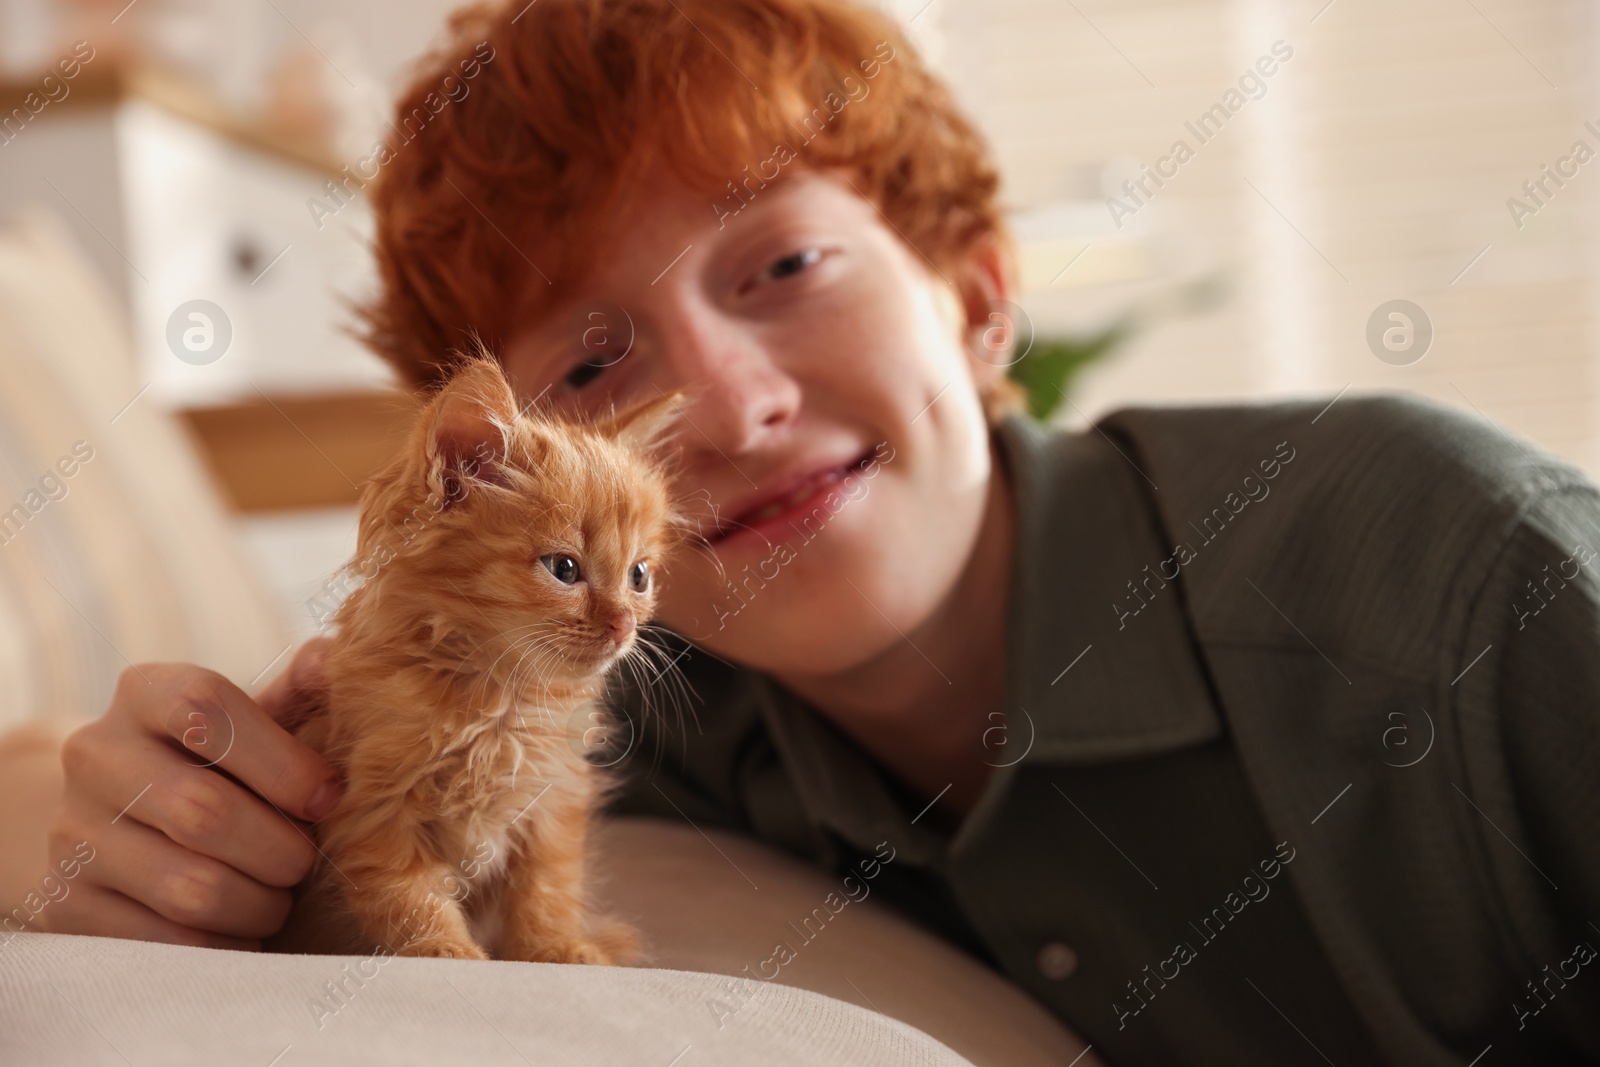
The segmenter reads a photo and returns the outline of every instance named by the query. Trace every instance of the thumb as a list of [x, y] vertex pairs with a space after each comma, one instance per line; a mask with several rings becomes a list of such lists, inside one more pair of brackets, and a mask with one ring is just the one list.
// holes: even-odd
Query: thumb
[[307, 706], [321, 704], [327, 693], [326, 661], [333, 639], [329, 637], [317, 637], [306, 641], [296, 652], [289, 666], [272, 680], [255, 698], [258, 705], [274, 720], [283, 723], [305, 710]]

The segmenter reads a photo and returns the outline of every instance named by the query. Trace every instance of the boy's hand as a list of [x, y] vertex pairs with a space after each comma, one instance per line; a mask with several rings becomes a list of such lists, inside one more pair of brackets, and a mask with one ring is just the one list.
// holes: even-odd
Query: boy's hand
[[317, 854], [302, 822], [324, 817], [338, 799], [340, 786], [334, 767], [280, 726], [306, 701], [320, 701], [325, 687], [322, 664], [330, 638], [316, 638], [299, 648], [291, 664], [255, 700], [217, 673], [190, 664], [144, 664], [123, 672], [107, 713], [69, 735], [63, 745], [64, 793], [49, 831], [50, 871], [59, 879], [76, 863], [68, 895], [47, 905], [37, 916], [38, 930], [253, 950], [283, 925], [291, 907], [291, 888], [310, 871]]

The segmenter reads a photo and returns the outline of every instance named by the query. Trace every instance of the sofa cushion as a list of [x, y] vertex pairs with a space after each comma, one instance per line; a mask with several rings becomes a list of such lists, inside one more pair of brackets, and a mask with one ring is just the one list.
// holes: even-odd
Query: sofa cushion
[[0, 1062], [49, 1067], [158, 1063], [172, 1067], [253, 1064], [287, 1067], [468, 1063], [477, 1065], [580, 1064], [590, 1067], [691, 1067], [902, 1065], [958, 1067], [969, 1062], [906, 1024], [833, 998], [783, 985], [762, 985], [735, 1015], [719, 1021], [706, 1005], [725, 996], [725, 977], [680, 971], [488, 961], [260, 954], [71, 935], [23, 933], [0, 945]]

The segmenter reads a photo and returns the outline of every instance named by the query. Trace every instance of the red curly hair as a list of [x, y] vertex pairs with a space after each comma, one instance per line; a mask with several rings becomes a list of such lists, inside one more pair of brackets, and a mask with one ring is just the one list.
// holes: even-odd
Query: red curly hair
[[[843, 0], [514, 0], [470, 6], [451, 15], [448, 42], [425, 57], [397, 106], [396, 133], [368, 190], [375, 217], [375, 250], [380, 284], [376, 297], [358, 309], [363, 340], [415, 388], [438, 387], [476, 336], [497, 351], [516, 327], [573, 294], [608, 237], [607, 221], [620, 218], [661, 167], [731, 208], [750, 177], [781, 146], [795, 158], [784, 170], [842, 166], [909, 246], [945, 274], [986, 237], [998, 242], [1009, 271], [1015, 254], [996, 201], [1000, 181], [982, 140], [889, 18]], [[983, 397], [991, 421], [1022, 406], [1021, 388], [1005, 377]], [[867, 78], [872, 102], [850, 107], [835, 102], [859, 90]]]

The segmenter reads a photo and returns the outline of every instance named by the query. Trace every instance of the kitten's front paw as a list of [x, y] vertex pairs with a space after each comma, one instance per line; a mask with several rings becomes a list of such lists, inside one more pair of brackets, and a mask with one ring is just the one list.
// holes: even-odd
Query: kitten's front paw
[[637, 962], [641, 955], [639, 936], [633, 928], [621, 922], [609, 922], [599, 925], [589, 936], [551, 938], [536, 944], [522, 943], [514, 940], [507, 945], [500, 958], [509, 960], [607, 966], [627, 966]]
[[443, 937], [423, 938], [407, 944], [398, 949], [398, 955], [417, 957], [469, 959], [486, 960], [490, 958], [488, 954], [474, 942]]
[[640, 933], [632, 926], [619, 920], [604, 920], [599, 922], [591, 933], [591, 939], [607, 958], [610, 965], [619, 966], [632, 966], [638, 964], [644, 955]]
[[575, 939], [548, 943], [536, 949], [523, 950], [506, 958], [537, 962], [591, 965], [611, 965], [613, 961], [604, 947], [588, 939]]

